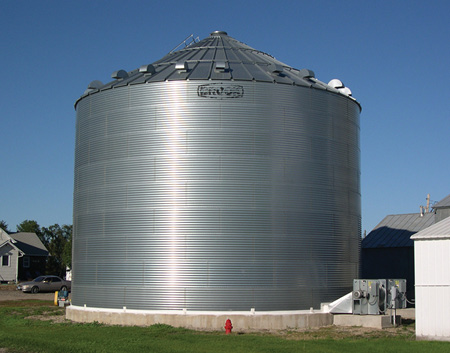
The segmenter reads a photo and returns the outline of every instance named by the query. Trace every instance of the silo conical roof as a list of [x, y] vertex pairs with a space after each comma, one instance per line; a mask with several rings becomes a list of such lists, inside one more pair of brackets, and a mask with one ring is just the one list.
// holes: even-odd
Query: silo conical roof
[[306, 69], [296, 69], [276, 59], [271, 55], [255, 49], [231, 37], [224, 31], [214, 31], [206, 38], [197, 42], [193, 42], [184, 48], [176, 51], [171, 52], [159, 60], [129, 72], [122, 70], [115, 71], [112, 76], [115, 80], [103, 85], [100, 81], [94, 81], [90, 84], [82, 97], [102, 90], [129, 85], [155, 82], [189, 80], [212, 80], [253, 81], [311, 87], [345, 95], [354, 100], [351, 96], [340, 90], [316, 79], [313, 71]]

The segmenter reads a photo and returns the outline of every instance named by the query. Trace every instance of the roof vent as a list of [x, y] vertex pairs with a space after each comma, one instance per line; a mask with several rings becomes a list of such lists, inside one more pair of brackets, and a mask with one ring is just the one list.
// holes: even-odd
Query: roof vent
[[156, 71], [154, 66], [151, 64], [147, 65], [144, 65], [139, 68], [139, 72], [141, 73], [148, 74], [155, 74]]
[[188, 70], [188, 66], [187, 62], [183, 61], [185, 62], [177, 62], [175, 66], [175, 69], [180, 73], [187, 72]]
[[226, 64], [224, 61], [219, 61], [215, 63], [215, 71], [218, 72], [226, 72], [227, 69]]
[[331, 79], [333, 80], [329, 81], [328, 86], [330, 86], [337, 89], [342, 88], [346, 87], [345, 86], [342, 81], [341, 81], [338, 79]]
[[282, 66], [278, 64], [272, 63], [269, 65], [269, 69], [272, 74], [276, 75], [280, 75], [283, 71], [283, 66]]
[[223, 31], [215, 31], [211, 33], [210, 32], [210, 36], [220, 36], [224, 35], [226, 36], [228, 35], [227, 32]]
[[98, 80], [93, 80], [95, 81], [90, 82], [87, 88], [90, 89], [100, 89], [103, 85], [103, 83], [102, 82]]
[[113, 72], [111, 76], [112, 78], [117, 79], [124, 79], [128, 77], [128, 73], [126, 71], [122, 70], [118, 70], [114, 72]]
[[338, 89], [340, 93], [347, 95], [347, 96], [351, 96], [352, 94], [351, 90], [347, 87], [343, 87]]
[[303, 78], [312, 78], [310, 77], [314, 78], [315, 76], [315, 75], [314, 71], [307, 69], [302, 69], [299, 71], [299, 75]]
[[338, 79], [333, 79], [328, 83], [328, 87], [329, 86], [336, 89], [341, 93], [348, 96], [352, 96], [352, 94], [351, 90], [347, 87], [345, 87], [344, 83]]

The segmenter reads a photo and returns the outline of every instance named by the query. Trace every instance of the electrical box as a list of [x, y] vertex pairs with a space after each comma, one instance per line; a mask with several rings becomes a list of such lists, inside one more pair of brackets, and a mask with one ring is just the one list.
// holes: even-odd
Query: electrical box
[[387, 300], [389, 308], [395, 309], [399, 309], [406, 308], [406, 279], [388, 279], [387, 286], [388, 284], [388, 296]]
[[385, 314], [388, 309], [397, 309], [406, 308], [406, 279], [353, 279], [352, 306], [352, 313], [359, 315], [372, 315]]
[[353, 314], [364, 315], [377, 315], [386, 311], [386, 279], [354, 279], [353, 283], [352, 302], [352, 310]]

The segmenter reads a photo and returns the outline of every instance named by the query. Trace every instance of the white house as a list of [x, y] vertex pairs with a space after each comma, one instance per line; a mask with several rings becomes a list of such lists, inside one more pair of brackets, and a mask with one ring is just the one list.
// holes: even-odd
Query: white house
[[20, 256], [23, 256], [18, 248], [14, 244], [13, 239], [4, 231], [0, 227], [0, 281], [3, 282], [17, 281], [18, 277], [18, 260]]
[[450, 226], [450, 216], [433, 225], [417, 233], [410, 238], [414, 240], [415, 260], [415, 289], [416, 311], [416, 337], [420, 339], [443, 340], [450, 341]]
[[0, 283], [11, 282], [17, 282], [20, 280], [30, 279], [44, 273], [45, 269], [45, 261], [49, 254], [46, 248], [35, 233], [22, 232], [9, 234], [0, 228]]

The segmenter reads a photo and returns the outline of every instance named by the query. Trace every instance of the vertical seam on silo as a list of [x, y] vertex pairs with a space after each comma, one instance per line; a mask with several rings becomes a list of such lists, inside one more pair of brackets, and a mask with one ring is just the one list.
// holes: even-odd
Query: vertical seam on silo
[[222, 218], [222, 209], [220, 206], [219, 211], [219, 234], [222, 234], [223, 229]]
[[109, 112], [106, 112], [105, 117], [105, 134], [106, 138], [107, 138], [109, 134], [108, 133], [108, 125], [109, 127], [108, 123]]
[[106, 166], [104, 163], [103, 168], [103, 187], [106, 187], [106, 174], [107, 176], [106, 170]]
[[253, 158], [256, 154], [256, 139], [255, 132], [256, 131], [252, 130], [252, 152]]
[[131, 85], [127, 84], [127, 107], [125, 108], [129, 109], [130, 107], [130, 86]]
[[207, 282], [206, 284], [208, 288], [210, 285], [210, 271], [209, 260], [206, 261], [207, 273], [207, 279], [206, 283]]

